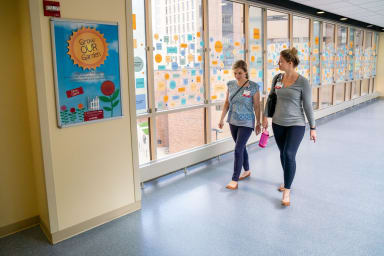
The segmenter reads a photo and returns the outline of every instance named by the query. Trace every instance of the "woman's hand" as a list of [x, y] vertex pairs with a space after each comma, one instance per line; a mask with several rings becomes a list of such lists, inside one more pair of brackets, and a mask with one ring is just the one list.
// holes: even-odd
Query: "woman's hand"
[[310, 140], [313, 140], [315, 144], [317, 137], [316, 130], [310, 130]]
[[267, 117], [264, 116], [263, 118], [262, 125], [263, 129], [266, 130], [267, 130], [268, 126], [268, 121]]
[[261, 125], [259, 124], [257, 124], [255, 128], [255, 130], [256, 136], [260, 134], [261, 132]]
[[219, 128], [222, 129], [224, 125], [223, 119], [222, 121], [221, 119], [218, 125]]

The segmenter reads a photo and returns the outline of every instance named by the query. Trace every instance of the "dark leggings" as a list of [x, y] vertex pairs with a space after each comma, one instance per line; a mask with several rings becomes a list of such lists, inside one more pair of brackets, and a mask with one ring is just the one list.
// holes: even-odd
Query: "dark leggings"
[[249, 138], [252, 133], [253, 129], [248, 127], [239, 126], [233, 125], [230, 124], [230, 128], [232, 136], [236, 144], [235, 146], [235, 150], [234, 171], [232, 178], [233, 181], [238, 181], [241, 172], [241, 168], [244, 167], [244, 170], [247, 171], [249, 170], [249, 165], [248, 154], [246, 148], [246, 144]]
[[284, 186], [286, 189], [290, 189], [295, 175], [296, 169], [296, 161], [295, 159], [297, 151], [302, 140], [305, 132], [305, 126], [282, 126], [272, 123], [273, 133], [274, 131], [274, 136], [280, 152], [280, 157], [282, 166], [284, 173]]

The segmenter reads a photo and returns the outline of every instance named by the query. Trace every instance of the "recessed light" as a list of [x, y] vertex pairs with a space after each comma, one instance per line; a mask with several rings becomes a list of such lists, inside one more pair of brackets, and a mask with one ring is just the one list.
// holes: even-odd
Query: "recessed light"
[[372, 27], [374, 25], [369, 24], [371, 25], [367, 25], [367, 27]]
[[317, 14], [324, 14], [326, 12], [322, 11], [318, 11]]
[[339, 19], [343, 21], [344, 21], [348, 19], [349, 18], [343, 17]]

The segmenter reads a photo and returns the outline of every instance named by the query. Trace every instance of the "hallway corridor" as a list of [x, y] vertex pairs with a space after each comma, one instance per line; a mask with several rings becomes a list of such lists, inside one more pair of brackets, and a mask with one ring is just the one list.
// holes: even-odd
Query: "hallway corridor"
[[186, 176], [182, 171], [146, 183], [142, 192], [142, 210], [123, 217], [62, 242], [53, 246], [48, 243], [39, 227], [32, 228], [4, 238], [0, 239], [0, 256], [31, 255], [45, 256], [68, 255], [117, 256], [130, 255], [177, 256], [189, 256], [296, 255], [338, 255], [384, 255], [384, 114], [384, 100], [378, 100], [318, 121], [318, 140], [315, 144], [309, 140], [308, 129], [297, 155], [297, 170], [291, 193], [291, 206], [285, 209], [280, 205], [281, 193], [276, 190], [282, 179], [282, 173], [277, 146], [273, 142], [264, 150], [255, 145], [249, 147], [252, 176], [248, 179], [240, 182], [238, 191], [230, 191], [224, 188], [232, 176], [233, 152], [190, 168]]

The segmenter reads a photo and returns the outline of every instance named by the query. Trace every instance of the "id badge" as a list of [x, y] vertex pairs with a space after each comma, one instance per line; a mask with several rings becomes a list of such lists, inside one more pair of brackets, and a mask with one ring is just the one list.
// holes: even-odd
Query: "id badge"
[[250, 97], [251, 95], [251, 94], [250, 90], [246, 90], [246, 88], [243, 92], [243, 95], [241, 96], [246, 97]]
[[281, 89], [282, 87], [282, 82], [281, 81], [277, 81], [276, 86], [275, 84], [275, 89]]

